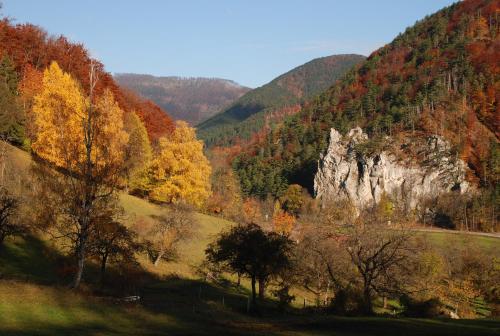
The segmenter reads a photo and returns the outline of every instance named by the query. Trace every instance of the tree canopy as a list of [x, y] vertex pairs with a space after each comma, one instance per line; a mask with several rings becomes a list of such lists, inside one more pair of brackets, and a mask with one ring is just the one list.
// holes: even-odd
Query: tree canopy
[[196, 139], [195, 130], [188, 126], [187, 122], [177, 121], [175, 130], [169, 137], [161, 138], [158, 145], [158, 153], [152, 163], [150, 174], [153, 186], [150, 192], [150, 198], [158, 202], [175, 203], [182, 201], [201, 207], [210, 195], [210, 180], [211, 168], [209, 163], [203, 152], [203, 142]]
[[206, 250], [206, 254], [209, 261], [213, 263], [225, 266], [232, 272], [247, 276], [251, 279], [253, 303], [256, 299], [256, 281], [259, 281], [259, 296], [263, 298], [266, 282], [273, 276], [277, 276], [282, 271], [290, 267], [292, 263], [292, 258], [291, 251], [293, 246], [293, 242], [285, 236], [272, 232], [265, 232], [258, 225], [252, 224], [235, 226], [230, 231], [222, 233], [214, 243], [210, 244]]

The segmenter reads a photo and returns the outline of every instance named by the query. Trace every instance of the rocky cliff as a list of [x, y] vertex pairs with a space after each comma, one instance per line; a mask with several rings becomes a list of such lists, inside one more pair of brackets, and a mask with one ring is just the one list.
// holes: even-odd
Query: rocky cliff
[[[365, 153], [358, 148], [369, 141], [367, 136], [360, 128], [354, 128], [344, 138], [336, 129], [331, 129], [329, 147], [319, 160], [318, 171], [314, 180], [315, 196], [325, 201], [349, 198], [358, 210], [379, 201], [384, 193], [403, 202], [408, 208], [415, 208], [421, 200], [454, 190], [458, 192], [464, 192], [470, 187], [465, 179], [466, 167], [465, 163], [454, 155], [448, 143], [441, 137], [434, 135], [428, 137], [418, 145], [408, 139], [407, 143], [396, 145], [394, 139], [386, 138], [387, 143], [393, 142], [391, 148], [398, 150], [385, 149], [377, 153]], [[411, 147], [415, 156], [400, 154]]]

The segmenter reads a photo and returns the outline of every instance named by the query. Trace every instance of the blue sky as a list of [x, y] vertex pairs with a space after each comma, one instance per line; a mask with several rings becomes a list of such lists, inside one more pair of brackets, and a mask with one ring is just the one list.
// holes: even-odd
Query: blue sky
[[83, 43], [91, 52], [93, 56], [101, 60], [110, 72], [132, 72], [166, 76], [173, 75], [193, 77], [222, 77], [252, 87], [260, 86], [287, 71], [316, 57], [342, 53], [355, 53], [367, 55], [377, 48], [389, 42], [400, 32], [420, 19], [455, 1], [449, 0], [316, 0], [249, 1], [239, 0], [197, 0], [163, 0], [3, 0], [3, 14], [12, 18], [18, 23], [30, 22], [42, 26], [51, 34], [62, 34], [74, 41]]

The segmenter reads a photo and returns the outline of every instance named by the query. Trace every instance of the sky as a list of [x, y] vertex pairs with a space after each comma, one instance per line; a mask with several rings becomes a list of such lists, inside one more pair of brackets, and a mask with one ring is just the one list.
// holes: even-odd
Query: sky
[[74, 42], [83, 43], [95, 58], [99, 59], [110, 73], [138, 73], [162, 76], [202, 77], [215, 77], [229, 79], [253, 88], [263, 85], [279, 75], [314, 58], [336, 54], [351, 53], [366, 55], [389, 42], [400, 33], [420, 19], [454, 2], [449, 0], [231, 0], [18, 0], [3, 0], [2, 14], [11, 18], [17, 23], [29, 22], [40, 26], [53, 35], [64, 35]]

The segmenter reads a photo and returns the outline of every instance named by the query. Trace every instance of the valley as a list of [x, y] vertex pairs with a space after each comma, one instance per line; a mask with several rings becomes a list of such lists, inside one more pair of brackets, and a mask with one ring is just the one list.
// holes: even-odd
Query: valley
[[[499, 1], [473, 0], [390, 4], [399, 15], [388, 20], [388, 3], [359, 13], [355, 3], [318, 4], [280, 3], [280, 15], [270, 9], [277, 4], [208, 4], [177, 3], [137, 4], [132, 11], [127, 2], [99, 4], [117, 13], [103, 21], [103, 11], [84, 9], [77, 3], [58, 8], [67, 18], [22, 1], [1, 3], [0, 40], [0, 335], [313, 335], [496, 335], [500, 333], [500, 149], [499, 144], [500, 40]], [[378, 45], [366, 57], [360, 54], [370, 45]], [[19, 21], [5, 13], [18, 8]], [[145, 74], [176, 73], [187, 76], [158, 76]], [[25, 18], [47, 25], [47, 29], [31, 23]], [[55, 27], [68, 35], [52, 35]]]
[[[313, 317], [302, 311], [303, 303], [307, 301], [307, 306], [315, 307], [315, 297], [308, 292], [298, 291], [292, 304], [294, 308], [285, 315], [275, 312], [276, 303], [271, 300], [265, 303], [267, 312], [264, 320], [246, 312], [250, 284], [244, 280], [240, 289], [230, 282], [220, 283], [207, 282], [199, 275], [199, 268], [204, 260], [204, 250], [216, 235], [234, 225], [231, 221], [199, 213], [196, 215], [198, 224], [192, 237], [180, 246], [176, 260], [153, 267], [146, 258], [140, 256], [139, 261], [148, 279], [139, 287], [128, 293], [142, 297], [138, 303], [126, 303], [121, 297], [109, 296], [104, 292], [91, 296], [69, 290], [62, 279], [53, 275], [57, 272], [62, 255], [56, 240], [44, 235], [10, 240], [0, 251], [0, 331], [5, 335], [74, 335], [87, 335], [90, 327], [93, 333], [102, 334], [145, 335], [163, 333], [178, 335], [190, 334], [207, 335], [222, 333], [230, 335], [248, 335], [259, 334], [286, 335], [291, 333], [302, 335], [327, 335], [330, 328], [335, 328], [342, 335], [362, 335], [368, 332], [374, 335], [391, 335], [391, 329], [396, 336], [402, 330], [413, 336], [432, 331], [440, 336], [460, 331], [464, 335], [495, 335], [498, 331], [498, 325], [492, 322], [456, 321], [400, 318], [394, 319], [377, 318]], [[439, 246], [476, 244], [487, 253], [498, 254], [499, 234], [466, 233], [432, 229], [415, 229], [422, 230], [426, 241]], [[161, 214], [165, 209], [133, 196], [121, 193], [120, 201], [125, 211], [128, 225], [132, 225], [138, 218]], [[9, 161], [18, 173], [25, 174], [29, 172], [31, 160], [28, 154], [14, 147], [8, 146]], [[92, 263], [89, 276], [97, 271]], [[352, 323], [360, 326], [353, 330]], [[235, 281], [230, 276], [227, 281]], [[93, 286], [90, 281], [88, 290]]]

